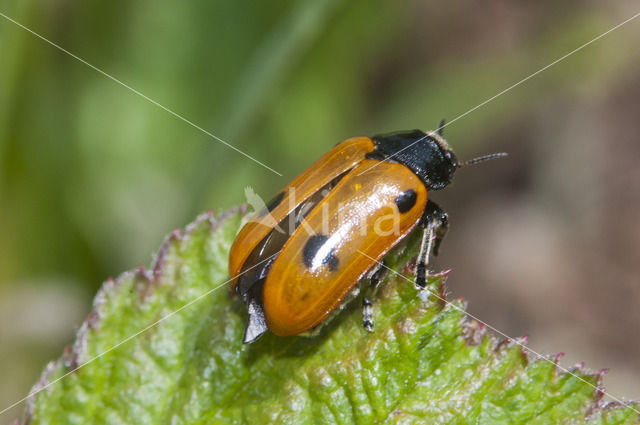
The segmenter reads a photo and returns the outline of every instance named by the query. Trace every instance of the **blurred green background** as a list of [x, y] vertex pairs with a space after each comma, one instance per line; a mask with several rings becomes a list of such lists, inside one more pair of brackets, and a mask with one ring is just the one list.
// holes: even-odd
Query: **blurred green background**
[[[148, 265], [166, 234], [189, 223], [200, 211], [224, 209], [244, 202], [244, 187], [250, 186], [267, 199], [326, 150], [347, 137], [416, 128], [433, 129], [441, 118], [454, 118], [639, 11], [636, 1], [449, 2], [337, 0], [249, 2], [223, 1], [134, 1], [0, 0], [0, 11], [282, 173], [283, 178], [251, 161], [0, 16], [0, 409], [26, 395], [47, 360], [57, 357], [89, 311], [92, 296], [104, 279], [141, 264]], [[460, 171], [450, 189], [432, 196], [451, 214], [452, 229], [437, 266], [455, 269], [449, 283], [452, 294], [470, 300], [470, 311], [511, 336], [529, 334], [531, 347], [543, 353], [566, 351], [565, 366], [584, 360], [589, 368], [612, 368], [604, 383], [613, 395], [640, 399], [640, 313], [637, 307], [640, 296], [640, 174], [638, 170], [640, 122], [640, 18], [447, 127], [444, 134], [462, 159], [500, 149], [510, 152], [510, 158]], [[0, 417], [0, 424], [8, 423], [20, 413], [21, 406]]]

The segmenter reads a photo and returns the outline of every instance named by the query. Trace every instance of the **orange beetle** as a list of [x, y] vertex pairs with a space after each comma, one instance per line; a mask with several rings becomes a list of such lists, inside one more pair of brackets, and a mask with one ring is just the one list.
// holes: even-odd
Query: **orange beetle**
[[[447, 214], [428, 198], [428, 190], [440, 190], [449, 184], [455, 170], [463, 166], [506, 155], [494, 154], [459, 163], [442, 135], [443, 121], [437, 131], [425, 133], [419, 130], [377, 136], [351, 138], [337, 145], [286, 186], [263, 210], [256, 213], [237, 235], [230, 252], [229, 272], [234, 278], [231, 285], [247, 305], [249, 316], [243, 339], [245, 343], [252, 343], [268, 330], [281, 336], [301, 334], [319, 325], [343, 302], [359, 281], [368, 278], [373, 289], [380, 280], [384, 269], [381, 262], [384, 256], [417, 226], [423, 229], [422, 244], [416, 264], [416, 284], [424, 289], [426, 282], [426, 268], [430, 250], [435, 253], [448, 228]], [[370, 297], [364, 296], [363, 325], [368, 331], [374, 329]]]

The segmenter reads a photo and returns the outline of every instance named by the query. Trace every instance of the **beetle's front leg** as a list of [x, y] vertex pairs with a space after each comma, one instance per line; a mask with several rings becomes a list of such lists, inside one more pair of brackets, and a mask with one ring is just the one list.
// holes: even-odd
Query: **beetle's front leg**
[[372, 300], [379, 283], [385, 276], [387, 269], [383, 262], [380, 262], [369, 272], [368, 277], [369, 282], [365, 283], [366, 286], [364, 291], [363, 300], [363, 326], [368, 332], [373, 332], [374, 324]]
[[432, 251], [434, 255], [438, 255], [439, 247], [447, 232], [449, 226], [447, 213], [442, 210], [436, 203], [429, 200], [427, 204], [421, 221], [421, 225], [424, 229], [419, 252], [416, 264], [416, 285], [423, 290], [426, 287], [427, 267], [429, 263], [429, 256]]

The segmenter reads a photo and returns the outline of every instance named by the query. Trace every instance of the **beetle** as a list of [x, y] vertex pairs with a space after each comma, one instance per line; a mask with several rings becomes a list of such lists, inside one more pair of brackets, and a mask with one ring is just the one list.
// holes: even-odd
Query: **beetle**
[[[230, 250], [229, 263], [230, 285], [240, 296], [247, 306], [248, 318], [243, 338], [244, 343], [254, 342], [268, 330], [279, 336], [297, 335], [315, 329], [353, 293], [357, 283], [366, 279], [370, 281], [370, 288], [375, 288], [383, 276], [382, 260], [387, 253], [416, 228], [421, 228], [423, 233], [416, 263], [416, 286], [425, 289], [429, 252], [437, 255], [439, 246], [448, 229], [448, 215], [427, 196], [429, 191], [442, 189], [450, 183], [456, 169], [507, 154], [501, 153], [487, 155], [460, 163], [442, 135], [443, 119], [435, 132], [411, 131], [398, 132], [371, 137], [354, 137], [339, 143], [292, 181], [246, 223], [237, 236]], [[374, 328], [370, 295], [365, 295], [363, 302], [363, 326], [370, 331]]]

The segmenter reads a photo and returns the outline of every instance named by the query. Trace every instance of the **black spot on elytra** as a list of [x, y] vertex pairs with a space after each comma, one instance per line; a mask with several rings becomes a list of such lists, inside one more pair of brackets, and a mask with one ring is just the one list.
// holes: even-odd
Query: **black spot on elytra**
[[395, 202], [400, 212], [404, 213], [408, 211], [415, 205], [417, 198], [417, 194], [413, 189], [409, 189], [396, 197]]
[[[327, 242], [328, 238], [326, 235], [313, 235], [306, 242], [302, 252], [303, 262], [308, 268], [312, 267], [317, 254], [323, 245]], [[337, 269], [339, 262], [338, 258], [333, 253], [333, 249], [321, 260], [321, 265], [327, 265], [331, 271], [335, 271]]]
[[266, 210], [264, 209], [260, 212], [260, 216], [264, 216], [268, 213], [270, 213], [280, 204], [283, 199], [285, 194], [284, 192], [281, 192], [278, 194], [271, 200], [269, 202], [266, 206]]

